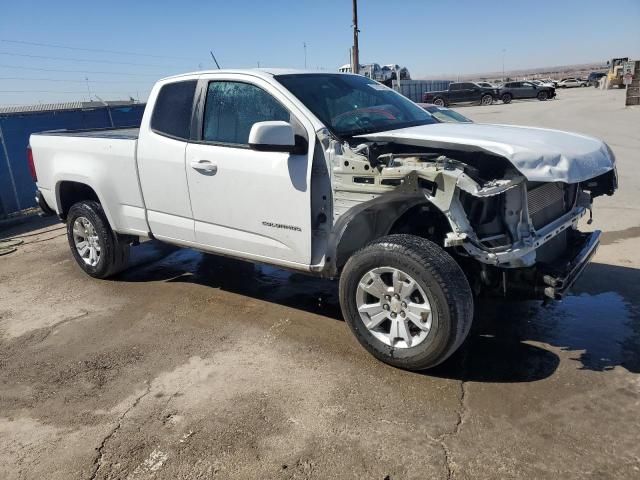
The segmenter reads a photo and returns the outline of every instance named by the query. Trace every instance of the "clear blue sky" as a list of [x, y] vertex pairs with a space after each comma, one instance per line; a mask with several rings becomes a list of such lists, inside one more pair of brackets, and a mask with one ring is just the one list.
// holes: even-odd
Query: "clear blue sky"
[[[348, 61], [348, 50], [351, 44], [351, 0], [173, 1], [77, 1], [73, 0], [55, 1], [4, 0], [0, 6], [0, 105], [74, 100], [87, 97], [86, 76], [92, 93], [108, 99], [139, 95], [143, 100], [155, 78], [178, 72], [212, 67], [209, 49], [213, 50], [223, 67], [278, 66], [300, 68], [304, 66], [303, 42], [307, 42], [308, 66], [333, 71]], [[407, 66], [415, 78], [433, 75], [501, 71], [504, 48], [506, 70], [512, 69], [603, 61], [618, 56], [631, 56], [640, 60], [640, 0], [597, 1], [593, 0], [460, 1], [442, 0], [359, 0], [361, 62], [396, 63]], [[139, 53], [134, 55], [65, 49], [11, 42], [7, 40]]]

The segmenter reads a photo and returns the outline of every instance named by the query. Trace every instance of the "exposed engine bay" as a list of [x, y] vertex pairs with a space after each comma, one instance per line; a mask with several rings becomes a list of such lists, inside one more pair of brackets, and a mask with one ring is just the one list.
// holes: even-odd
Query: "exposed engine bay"
[[[551, 284], [560, 282], [552, 274], [561, 271], [578, 256], [594, 255], [599, 233], [588, 241], [577, 229], [578, 220], [591, 211], [593, 198], [606, 194], [611, 195], [617, 187], [617, 177], [614, 167], [594, 177], [571, 183], [560, 181], [531, 181], [509, 159], [481, 148], [462, 148], [452, 145], [436, 144], [432, 147], [405, 139], [401, 142], [354, 137], [353, 142], [341, 142], [327, 135], [322, 140], [331, 170], [333, 195], [333, 225], [347, 224], [355, 211], [366, 211], [368, 205], [404, 197], [410, 205], [423, 203], [423, 210], [437, 211], [446, 222], [439, 235], [428, 235], [454, 255], [483, 290], [496, 290], [503, 294], [519, 291], [526, 296], [559, 298], [564, 293]], [[581, 252], [581, 248], [591, 243], [589, 251]]]

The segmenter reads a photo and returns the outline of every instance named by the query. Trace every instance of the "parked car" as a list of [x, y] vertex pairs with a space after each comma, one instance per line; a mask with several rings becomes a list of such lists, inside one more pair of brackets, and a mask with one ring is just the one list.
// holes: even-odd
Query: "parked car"
[[554, 98], [555, 96], [555, 88], [546, 86], [540, 86], [528, 81], [517, 82], [507, 82], [500, 90], [500, 98], [502, 102], [508, 104], [514, 99], [529, 99], [536, 98], [542, 101]]
[[443, 123], [448, 123], [452, 122], [457, 123], [472, 123], [472, 120], [453, 110], [449, 108], [426, 103], [418, 103], [418, 105], [432, 115], [438, 122]]
[[472, 82], [455, 82], [450, 84], [447, 90], [441, 91], [426, 92], [423, 96], [423, 103], [431, 103], [438, 106], [447, 106], [462, 103], [478, 103], [482, 105], [491, 105], [499, 96], [499, 89], [495, 87], [484, 87]]
[[547, 84], [554, 87], [555, 88], [557, 88], [558, 82], [559, 81], [551, 78], [543, 78], [538, 80], [545, 84]]
[[78, 267], [94, 278], [107, 278], [126, 268], [131, 247], [148, 238], [198, 250], [281, 267], [324, 278], [338, 278], [341, 312], [358, 341], [375, 357], [394, 366], [418, 371], [442, 363], [461, 345], [470, 330], [476, 294], [560, 299], [580, 274], [598, 247], [600, 232], [580, 233], [576, 226], [598, 196], [613, 194], [617, 187], [615, 159], [608, 145], [595, 138], [546, 129], [467, 123], [437, 123], [427, 112], [395, 91], [361, 75], [252, 69], [197, 72], [165, 78], [153, 86], [139, 129], [60, 131], [31, 134], [27, 158], [38, 189], [36, 197], [43, 210], [54, 211], [66, 224], [71, 253]]
[[599, 83], [602, 78], [607, 76], [607, 72], [594, 72], [590, 73], [587, 79], [587, 84], [591, 86], [598, 87]]
[[564, 88], [583, 87], [587, 87], [588, 85], [587, 81], [578, 78], [572, 77], [571, 77], [560, 80], [558, 83], [557, 88]]
[[537, 86], [542, 86], [555, 88], [555, 84], [552, 82], [547, 82], [540, 80], [536, 80], [529, 80], [529, 82], [530, 82]]
[[474, 82], [478, 85], [482, 87], [489, 88], [495, 88], [495, 86], [488, 82]]

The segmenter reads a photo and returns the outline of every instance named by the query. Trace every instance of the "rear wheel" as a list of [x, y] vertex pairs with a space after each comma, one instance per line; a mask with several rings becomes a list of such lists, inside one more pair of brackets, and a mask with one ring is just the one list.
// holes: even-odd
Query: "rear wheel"
[[486, 94], [481, 97], [481, 105], [485, 106], [492, 105], [493, 101], [493, 96], [488, 94]]
[[511, 103], [512, 97], [512, 95], [508, 93], [506, 93], [502, 95], [501, 99], [503, 103], [507, 104]]
[[543, 101], [547, 100], [548, 98], [548, 93], [545, 91], [540, 91], [537, 96], [538, 100]]
[[435, 244], [425, 239], [409, 235], [391, 235], [380, 239], [355, 253], [346, 264], [340, 279], [340, 303], [345, 320], [361, 345], [379, 360], [394, 366], [411, 370], [421, 370], [433, 367], [446, 360], [461, 344], [469, 332], [473, 314], [473, 302], [472, 293], [464, 273], [450, 255]]
[[115, 274], [126, 268], [129, 256], [129, 245], [121, 240], [112, 230], [100, 203], [93, 201], [82, 201], [73, 205], [70, 209], [67, 216], [67, 236], [72, 253], [79, 266], [89, 275], [96, 278], [106, 278]]
[[444, 107], [445, 106], [445, 102], [443, 98], [438, 97], [433, 100], [433, 104], [440, 107]]

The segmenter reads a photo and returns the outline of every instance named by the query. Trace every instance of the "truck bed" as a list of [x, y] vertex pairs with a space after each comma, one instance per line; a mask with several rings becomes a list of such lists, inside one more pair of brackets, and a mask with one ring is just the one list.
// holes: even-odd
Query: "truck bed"
[[113, 128], [111, 129], [97, 129], [75, 130], [56, 130], [33, 133], [35, 135], [60, 136], [94, 138], [136, 140], [138, 140], [139, 128]]
[[57, 130], [34, 134], [29, 138], [34, 162], [38, 176], [37, 186], [47, 204], [59, 213], [59, 192], [62, 182], [79, 182], [91, 188], [100, 200], [112, 227], [120, 233], [139, 234], [149, 232], [146, 224], [144, 206], [139, 186], [136, 159], [136, 151], [139, 131], [136, 127], [115, 129]]

